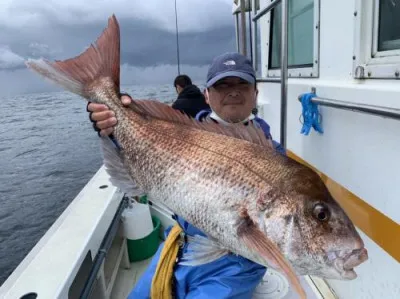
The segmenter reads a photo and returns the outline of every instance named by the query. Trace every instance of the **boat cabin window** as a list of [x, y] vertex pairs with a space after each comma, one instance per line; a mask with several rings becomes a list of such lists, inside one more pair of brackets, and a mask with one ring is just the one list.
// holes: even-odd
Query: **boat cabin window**
[[377, 19], [377, 24], [376, 24], [378, 33], [376, 36], [376, 49], [374, 49], [377, 53], [389, 51], [400, 50], [400, 1], [396, 0], [377, 1], [377, 7], [376, 11]]
[[356, 27], [354, 32], [355, 38], [355, 42], [353, 72], [354, 77], [360, 79], [377, 78], [381, 79], [400, 78], [400, 0], [366, 0], [364, 1], [358, 1], [354, 15]]
[[[319, 73], [319, 0], [288, 0], [288, 77], [318, 77]], [[257, 34], [255, 39], [257, 60], [256, 68], [261, 79], [276, 78], [280, 78], [281, 54], [281, 13], [282, 5], [279, 3], [278, 5], [255, 22], [254, 26]], [[266, 1], [260, 1], [260, 6], [253, 10], [253, 16], [261, 11], [273, 1], [268, 0]]]
[[[314, 0], [295, 1], [289, 1], [288, 14], [288, 67], [312, 67], [313, 63], [313, 30], [314, 24], [313, 20], [314, 4]], [[272, 11], [271, 18], [270, 35], [269, 60], [269, 69], [275, 69], [280, 68], [281, 64], [281, 5], [279, 5]]]

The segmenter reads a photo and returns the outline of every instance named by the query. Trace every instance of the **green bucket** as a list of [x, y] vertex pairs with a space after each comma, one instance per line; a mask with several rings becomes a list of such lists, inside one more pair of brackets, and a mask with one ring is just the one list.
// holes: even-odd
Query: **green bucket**
[[130, 262], [134, 262], [144, 260], [149, 258], [155, 254], [158, 248], [160, 241], [159, 233], [161, 224], [160, 220], [156, 217], [152, 215], [152, 220], [154, 229], [150, 234], [143, 238], [135, 240], [127, 239], [128, 254]]

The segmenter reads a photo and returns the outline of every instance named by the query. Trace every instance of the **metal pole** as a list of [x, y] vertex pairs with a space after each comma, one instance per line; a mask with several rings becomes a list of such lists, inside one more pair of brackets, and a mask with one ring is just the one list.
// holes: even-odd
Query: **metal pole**
[[253, 56], [254, 52], [253, 54], [253, 42], [252, 29], [251, 12], [250, 10], [248, 13], [249, 30], [249, 36], [250, 42], [251, 40], [249, 47], [250, 45], [250, 49], [249, 49], [251, 61], [253, 62], [254, 57]]
[[[253, 67], [257, 73], [257, 63], [258, 65], [257, 56], [258, 52], [257, 51], [257, 33], [258, 35], [257, 26], [257, 22], [254, 22], [253, 26], [252, 41], [251, 45], [253, 45], [252, 52], [252, 57]], [[252, 0], [252, 5], [251, 3], [252, 11], [251, 9], [253, 17], [256, 15], [256, 11], [257, 9], [256, 4], [256, 0]], [[250, 12], [249, 14], [249, 19], [250, 17]], [[249, 22], [250, 24], [252, 23], [250, 22]]]
[[246, 47], [247, 49], [246, 36], [246, 28], [245, 9], [245, 0], [241, 0], [240, 4], [241, 6], [241, 12], [240, 10], [241, 16], [241, 39], [242, 37], [241, 46], [241, 53], [246, 56], [247, 54]]
[[178, 75], [180, 75], [180, 63], [179, 46], [179, 40], [178, 25], [177, 8], [177, 0], [175, 0], [175, 11], [176, 27], [176, 35], [177, 51], [177, 57], [178, 71]]
[[281, 111], [280, 134], [280, 142], [283, 148], [286, 148], [286, 143], [287, 121], [287, 89], [288, 57], [288, 0], [281, 0], [281, 7], [282, 11], [281, 24]]
[[240, 48], [239, 31], [239, 22], [238, 18], [239, 18], [237, 13], [236, 12], [234, 16], [235, 20], [235, 30], [236, 44], [236, 48], [237, 52], [240, 52]]

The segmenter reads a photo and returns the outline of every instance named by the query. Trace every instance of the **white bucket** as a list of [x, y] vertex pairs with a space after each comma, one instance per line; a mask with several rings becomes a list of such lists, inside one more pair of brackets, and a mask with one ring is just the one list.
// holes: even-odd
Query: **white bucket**
[[135, 203], [132, 206], [125, 209], [122, 214], [123, 220], [123, 231], [124, 235], [127, 239], [134, 240], [141, 239], [149, 235], [154, 229], [149, 206], [148, 204]]

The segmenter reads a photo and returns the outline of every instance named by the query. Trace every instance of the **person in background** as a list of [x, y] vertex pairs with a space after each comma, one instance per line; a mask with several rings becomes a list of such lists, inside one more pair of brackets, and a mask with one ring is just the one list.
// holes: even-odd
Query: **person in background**
[[[177, 263], [190, 249], [190, 244], [184, 240], [183, 245], [179, 247], [177, 256], [172, 256], [173, 260], [167, 261], [160, 258], [173, 248], [176, 236], [199, 235], [206, 237], [205, 233], [194, 226], [178, 215], [175, 215], [176, 225], [165, 230], [166, 239], [160, 246], [147, 268], [128, 297], [137, 299], [151, 298], [153, 293], [158, 292], [164, 288], [169, 293], [162, 293], [161, 298], [171, 298], [171, 291], [177, 299], [184, 298], [189, 299], [196, 298], [209, 299], [214, 298], [249, 299], [265, 274], [266, 268], [243, 257], [232, 254], [228, 254], [212, 262], [197, 266], [185, 266]], [[258, 92], [256, 82], [255, 73], [251, 63], [245, 56], [237, 53], [226, 53], [215, 58], [209, 67], [205, 92], [205, 102], [211, 106], [200, 111], [195, 115], [198, 121], [210, 119], [218, 123], [228, 124], [241, 122], [245, 124], [254, 123], [263, 129], [266, 138], [272, 139], [269, 125], [263, 120], [253, 114]], [[103, 105], [93, 103], [88, 105], [91, 120], [100, 136], [109, 136], [113, 131], [116, 120], [111, 111]], [[167, 281], [156, 274], [158, 268], [173, 263], [173, 267], [169, 271], [173, 272], [171, 281]], [[131, 97], [125, 94], [121, 98], [124, 105], [130, 105]], [[285, 150], [274, 140], [273, 143], [278, 153], [285, 154]]]
[[198, 112], [204, 109], [208, 109], [209, 105], [205, 102], [205, 98], [203, 94], [197, 86], [193, 84], [189, 76], [185, 75], [180, 75], [175, 78], [174, 82], [174, 86], [178, 95], [177, 99], [172, 103], [172, 108], [179, 110], [189, 115], [194, 118]]

